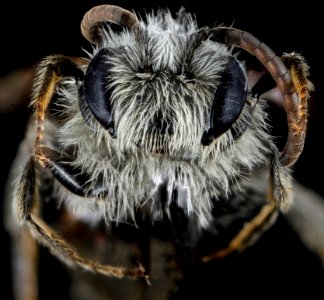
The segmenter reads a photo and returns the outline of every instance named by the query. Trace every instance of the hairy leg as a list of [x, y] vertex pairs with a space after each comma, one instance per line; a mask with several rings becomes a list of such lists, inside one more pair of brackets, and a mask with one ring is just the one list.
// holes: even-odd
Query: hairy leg
[[147, 279], [142, 266], [129, 270], [122, 268], [99, 264], [91, 260], [81, 257], [75, 249], [51, 229], [37, 214], [35, 208], [39, 202], [38, 187], [38, 174], [37, 169], [39, 165], [50, 169], [55, 177], [61, 181], [65, 182], [65, 186], [70, 187], [80, 187], [80, 193], [84, 192], [82, 181], [75, 181], [75, 174], [71, 174], [72, 170], [66, 168], [52, 157], [49, 148], [42, 147], [41, 143], [43, 137], [45, 114], [55, 90], [57, 84], [64, 76], [71, 76], [75, 77], [77, 82], [83, 79], [83, 73], [75, 63], [70, 58], [62, 56], [52, 56], [43, 60], [40, 66], [35, 86], [34, 98], [32, 103], [35, 107], [36, 121], [36, 133], [34, 145], [34, 153], [29, 159], [21, 176], [20, 176], [15, 195], [15, 204], [17, 212], [17, 217], [22, 224], [26, 224], [39, 242], [43, 244], [55, 255], [60, 259], [69, 265], [78, 266], [84, 269], [110, 276], [119, 277], [129, 276], [130, 277], [141, 277]]

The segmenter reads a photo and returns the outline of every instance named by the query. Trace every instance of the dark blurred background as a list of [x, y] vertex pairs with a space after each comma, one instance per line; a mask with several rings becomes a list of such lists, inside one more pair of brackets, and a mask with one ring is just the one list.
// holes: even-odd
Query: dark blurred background
[[[301, 53], [309, 63], [311, 75], [316, 91], [311, 99], [309, 113], [310, 117], [305, 149], [295, 166], [293, 174], [298, 181], [324, 196], [323, 176], [321, 172], [324, 168], [324, 162], [322, 146], [322, 137], [324, 109], [322, 76], [323, 64], [319, 38], [319, 26], [321, 21], [314, 17], [304, 21], [301, 15], [293, 12], [264, 15], [265, 7], [259, 8], [250, 16], [241, 16], [233, 3], [223, 3], [218, 7], [215, 1], [215, 7], [211, 7], [211, 1], [192, 2], [175, 0], [171, 1], [139, 1], [113, 1], [109, 4], [115, 4], [137, 12], [141, 15], [154, 9], [167, 7], [175, 13], [182, 6], [195, 15], [199, 26], [230, 25], [248, 31], [270, 46], [277, 54], [294, 51]], [[13, 1], [3, 1], [0, 5], [0, 34], [1, 38], [0, 57], [0, 100], [5, 99], [2, 82], [9, 78], [11, 86], [15, 88], [15, 80], [21, 80], [16, 75], [12, 75], [14, 70], [27, 79], [31, 76], [30, 67], [36, 64], [42, 57], [52, 54], [64, 54], [74, 56], [83, 56], [83, 49], [90, 50], [89, 44], [80, 34], [80, 22], [84, 13], [92, 6], [107, 3], [106, 1], [24, 1], [20, 3]], [[295, 295], [307, 290], [311, 295], [320, 292], [323, 296], [324, 282], [323, 269], [318, 258], [313, 256], [301, 243], [284, 219], [279, 219], [279, 221], [256, 247], [246, 255], [246, 260], [226, 269], [224, 277], [214, 278], [220, 282], [226, 278], [229, 292], [242, 282], [251, 284], [251, 291], [256, 284], [267, 282], [270, 289], [281, 289], [288, 295]], [[1, 154], [0, 195], [2, 195], [7, 174], [19, 143], [23, 135], [28, 112], [26, 105], [15, 104], [2, 107], [0, 112]], [[2, 278], [0, 299], [11, 299], [10, 254], [9, 250], [10, 240], [0, 221], [2, 253]], [[210, 285], [215, 284], [210, 279]], [[269, 272], [274, 272], [270, 277]], [[215, 287], [215, 299], [217, 294]]]

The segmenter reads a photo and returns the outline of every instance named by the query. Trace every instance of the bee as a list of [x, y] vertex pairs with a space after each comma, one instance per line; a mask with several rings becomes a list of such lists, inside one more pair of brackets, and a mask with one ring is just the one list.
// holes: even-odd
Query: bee
[[[155, 281], [152, 258], [144, 257], [141, 245], [160, 238], [171, 242], [174, 256], [180, 255], [179, 249], [192, 248], [196, 259], [204, 263], [240, 252], [252, 244], [274, 221], [279, 212], [287, 210], [291, 204], [290, 168], [298, 159], [303, 150], [308, 118], [307, 105], [313, 86], [309, 79], [309, 68], [304, 58], [298, 53], [283, 54], [280, 58], [265, 44], [249, 33], [232, 27], [199, 28], [191, 15], [180, 9], [175, 19], [168, 10], [146, 15], [146, 21], [138, 18], [134, 13], [114, 5], [102, 5], [91, 8], [84, 16], [81, 23], [82, 34], [92, 45], [92, 52], [87, 54], [87, 58], [73, 58], [62, 55], [48, 56], [40, 62], [34, 83], [31, 105], [34, 113], [14, 164], [9, 185], [10, 219], [7, 226], [15, 241], [16, 254], [25, 265], [24, 272], [16, 272], [16, 284], [23, 282], [24, 289], [16, 289], [18, 299], [32, 299], [37, 275], [34, 265], [37, 254], [35, 240], [49, 249], [51, 253], [70, 267], [83, 269], [106, 276], [140, 278], [153, 285]], [[270, 131], [269, 114], [267, 108], [269, 102], [280, 102], [287, 115], [288, 134], [285, 147], [280, 152]], [[236, 51], [238, 49], [253, 55], [265, 68], [264, 78], [271, 78], [272, 86], [265, 88], [262, 83], [251, 84], [248, 70]], [[124, 245], [130, 238], [132, 245], [132, 260], [127, 253], [123, 259], [109, 260], [110, 242]], [[54, 201], [56, 211], [54, 218], [48, 211]], [[117, 32], [112, 24], [121, 28]], [[124, 266], [116, 266], [120, 261]], [[135, 260], [137, 265], [130, 266]]]

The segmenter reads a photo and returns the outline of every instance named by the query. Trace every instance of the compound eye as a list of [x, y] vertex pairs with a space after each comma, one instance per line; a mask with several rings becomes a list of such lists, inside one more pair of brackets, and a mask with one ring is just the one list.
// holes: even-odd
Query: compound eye
[[107, 62], [107, 57], [110, 53], [109, 49], [104, 48], [99, 51], [94, 57], [91, 61], [86, 72], [84, 80], [84, 93], [86, 102], [95, 118], [99, 121], [99, 123], [113, 135], [114, 128], [112, 116], [112, 109], [110, 101], [112, 91], [108, 88], [107, 77], [109, 73], [109, 65]]
[[238, 118], [245, 104], [247, 95], [247, 78], [240, 62], [235, 57], [229, 57], [228, 61], [221, 75], [220, 82], [215, 92], [211, 109], [209, 124], [208, 128], [204, 133], [202, 139], [202, 145], [209, 145], [211, 141], [226, 132]]

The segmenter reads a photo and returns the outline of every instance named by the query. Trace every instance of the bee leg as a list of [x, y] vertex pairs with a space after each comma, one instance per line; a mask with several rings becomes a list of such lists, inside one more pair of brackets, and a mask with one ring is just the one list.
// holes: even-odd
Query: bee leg
[[89, 179], [88, 175], [78, 174], [80, 170], [74, 169], [66, 163], [62, 162], [62, 158], [57, 155], [55, 151], [41, 145], [42, 137], [43, 139], [44, 123], [47, 108], [52, 98], [58, 83], [63, 77], [70, 76], [75, 78], [77, 85], [83, 82], [84, 72], [79, 68], [79, 64], [85, 63], [85, 60], [81, 58], [77, 59], [59, 55], [54, 55], [46, 58], [40, 63], [36, 81], [34, 87], [34, 92], [32, 104], [34, 107], [36, 115], [36, 132], [34, 144], [34, 152], [36, 160], [44, 167], [49, 168], [56, 179], [58, 179], [67, 189], [76, 194], [83, 197], [99, 197], [105, 194], [101, 189], [99, 182], [97, 189], [92, 189], [91, 194], [87, 194], [86, 189], [87, 188], [86, 183]]
[[273, 201], [264, 205], [260, 211], [250, 222], [246, 223], [236, 236], [231, 241], [228, 246], [209, 255], [201, 257], [203, 262], [208, 262], [214, 259], [220, 259], [225, 257], [235, 252], [241, 252], [255, 241], [260, 235], [263, 232], [273, 223], [276, 218], [278, 214], [278, 210], [276, 205]]
[[300, 118], [303, 118], [307, 116], [307, 111], [308, 101], [310, 97], [310, 93], [314, 90], [314, 85], [309, 79], [309, 67], [305, 60], [303, 56], [295, 52], [290, 53], [286, 53], [282, 56], [282, 60], [289, 71], [291, 75], [298, 97], [300, 100]]
[[90, 177], [87, 173], [83, 173], [81, 169], [74, 167], [69, 164], [69, 159], [65, 157], [59, 156], [57, 152], [45, 146], [41, 146], [41, 154], [37, 156], [37, 159], [43, 167], [48, 168], [56, 179], [71, 192], [81, 197], [96, 198], [105, 197], [108, 192], [107, 188], [104, 184], [102, 177], [98, 179], [95, 185], [92, 184], [91, 190], [89, 187]]
[[[45, 114], [54, 93], [58, 82], [65, 76], [73, 76], [78, 81], [83, 79], [83, 72], [71, 58], [58, 55], [48, 57], [41, 62], [39, 68], [35, 85], [33, 99], [32, 103], [35, 109], [36, 115], [36, 135], [34, 145], [34, 155], [32, 155], [27, 163], [24, 171], [21, 176], [16, 189], [15, 200], [18, 220], [23, 224], [27, 224], [37, 240], [44, 245], [58, 258], [67, 264], [85, 269], [93, 272], [115, 277], [139, 277], [143, 278], [147, 281], [148, 277], [145, 273], [144, 269], [141, 265], [137, 268], [128, 270], [128, 269], [99, 264], [93, 261], [80, 256], [76, 250], [48, 226], [34, 211], [38, 201], [38, 186], [37, 179], [36, 162], [43, 165], [52, 160], [46, 160], [42, 152], [41, 142], [43, 137]], [[70, 181], [68, 177], [62, 178], [67, 174], [58, 172], [58, 168], [52, 170], [61, 179], [66, 183]]]
[[290, 178], [286, 168], [280, 166], [279, 157], [276, 155], [272, 162], [270, 174], [270, 181], [266, 204], [262, 207], [258, 214], [250, 221], [246, 223], [238, 233], [231, 241], [228, 246], [202, 258], [202, 262], [208, 262], [214, 259], [218, 259], [223, 258], [233, 253], [242, 251], [255, 242], [261, 235], [265, 231], [274, 223], [279, 213], [280, 209], [284, 210], [289, 207], [291, 197], [287, 190], [289, 184]]
[[[33, 208], [24, 206], [24, 204], [17, 200], [24, 191], [30, 191], [29, 186], [34, 184], [35, 176], [33, 167], [27, 167], [24, 171], [21, 177], [21, 182], [15, 190], [14, 199], [16, 199], [15, 205], [17, 209], [12, 210], [17, 214], [10, 227], [10, 231], [12, 238], [12, 260], [13, 288], [14, 300], [38, 300], [38, 246], [36, 242], [33, 238], [30, 231], [26, 225], [25, 221], [29, 211], [36, 210], [36, 203]], [[34, 195], [28, 192], [26, 194], [26, 198], [29, 199]], [[17, 226], [17, 218], [23, 226]], [[29, 162], [28, 166], [33, 164], [33, 162]]]
[[72, 58], [61, 55], [54, 55], [43, 59], [39, 65], [34, 86], [33, 98], [31, 103], [35, 110], [36, 122], [36, 134], [34, 148], [35, 146], [35, 153], [38, 154], [41, 141], [43, 137], [45, 114], [59, 81], [64, 77], [70, 76], [75, 78], [77, 82], [82, 81], [84, 76], [83, 71], [77, 66], [85, 63], [85, 60], [81, 58]]
[[45, 246], [58, 258], [67, 264], [72, 266], [79, 267], [86, 270], [105, 275], [121, 278], [125, 276], [135, 278], [144, 278], [148, 283], [148, 277], [145, 273], [144, 268], [140, 265], [139, 267], [132, 269], [126, 269], [126, 268], [100, 264], [84, 257], [80, 256], [76, 249], [65, 241], [44, 222], [35, 212], [35, 208], [38, 202], [38, 196], [37, 192], [38, 188], [37, 172], [36, 167], [36, 160], [34, 156], [31, 156], [19, 181], [15, 198], [17, 209], [19, 219], [21, 223], [28, 225], [33, 235], [39, 242]]

